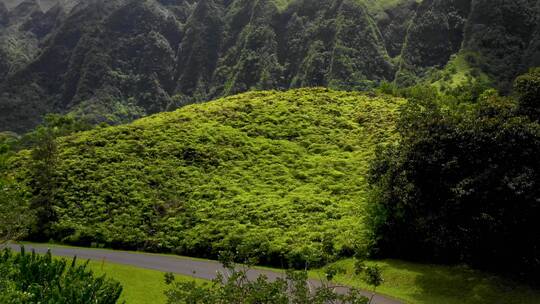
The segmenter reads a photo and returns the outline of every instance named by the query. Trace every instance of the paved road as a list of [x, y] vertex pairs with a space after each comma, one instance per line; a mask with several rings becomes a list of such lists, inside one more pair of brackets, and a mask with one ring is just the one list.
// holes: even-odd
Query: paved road
[[[34, 245], [24, 244], [27, 251], [33, 250], [39, 253], [45, 253], [50, 249], [54, 256], [69, 257], [77, 256], [77, 258], [85, 260], [89, 259], [99, 261], [105, 260], [106, 262], [129, 265], [143, 268], [185, 275], [208, 280], [212, 280], [216, 277], [216, 273], [225, 271], [219, 262], [206, 260], [196, 260], [183, 257], [120, 251], [78, 248], [50, 246], [46, 244], [42, 245]], [[248, 272], [248, 278], [253, 279], [261, 275], [265, 275], [271, 280], [282, 276], [282, 274], [267, 270], [253, 269]], [[381, 295], [375, 295], [372, 303], [377, 304], [401, 304], [401, 302]], [[15, 250], [20, 250], [20, 245], [12, 244], [8, 246]], [[316, 280], [310, 280], [310, 285], [319, 286], [320, 282]], [[372, 293], [364, 292], [366, 296], [370, 297]], [[347, 288], [341, 288], [343, 292]]]

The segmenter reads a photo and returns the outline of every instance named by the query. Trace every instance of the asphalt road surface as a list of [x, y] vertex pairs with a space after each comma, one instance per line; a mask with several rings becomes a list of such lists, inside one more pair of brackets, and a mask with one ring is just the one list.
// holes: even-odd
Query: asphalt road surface
[[[80, 248], [62, 247], [58, 247], [46, 244], [41, 245], [29, 244], [24, 244], [26, 251], [34, 251], [41, 254], [45, 253], [50, 249], [54, 256], [66, 257], [70, 258], [75, 256], [79, 259], [86, 260], [104, 261], [110, 263], [129, 265], [149, 269], [165, 272], [170, 272], [208, 280], [214, 279], [217, 273], [225, 270], [219, 262], [206, 260], [197, 260], [183, 257], [122, 251]], [[254, 279], [261, 275], [265, 275], [271, 280], [283, 276], [282, 274], [268, 270], [252, 269], [248, 273], [249, 279]], [[374, 296], [372, 304], [402, 304], [402, 302], [378, 294]], [[309, 283], [314, 286], [320, 286], [320, 281], [310, 279]], [[14, 250], [20, 250], [20, 245], [14, 244], [7, 245]], [[362, 293], [369, 298], [373, 295], [367, 291]], [[344, 292], [348, 289], [345, 287], [338, 287], [339, 291]]]

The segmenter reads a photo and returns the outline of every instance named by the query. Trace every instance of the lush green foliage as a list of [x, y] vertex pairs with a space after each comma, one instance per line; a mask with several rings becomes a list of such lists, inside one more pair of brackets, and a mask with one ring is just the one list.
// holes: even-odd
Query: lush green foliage
[[[336, 303], [351, 304], [367, 304], [369, 300], [353, 287], [346, 293], [338, 293], [329, 281], [321, 282], [321, 286], [311, 286], [312, 282], [308, 281], [307, 271], [287, 271], [284, 277], [280, 277], [272, 281], [262, 275], [255, 279], [248, 278], [249, 267], [228, 262], [224, 262], [225, 271], [218, 274], [212, 285], [199, 285], [194, 282], [189, 283], [183, 282], [175, 283], [166, 293], [168, 304], [227, 304], [231, 303], [244, 304], [287, 304], [291, 303], [304, 304], [332, 304]], [[171, 273], [165, 276], [166, 284], [172, 284], [175, 278]]]
[[528, 73], [521, 76], [516, 79], [515, 84], [515, 93], [517, 94], [519, 101], [519, 110], [521, 114], [528, 116], [531, 120], [536, 121], [540, 121], [540, 68], [535, 68]]
[[14, 148], [18, 144], [19, 139], [11, 134], [0, 134], [0, 244], [12, 240], [18, 240], [26, 236], [30, 227], [34, 221], [34, 212], [29, 209], [28, 198], [28, 194], [24, 186], [16, 181], [12, 174], [10, 174], [8, 169], [11, 158], [15, 155]]
[[36, 223], [31, 232], [33, 238], [45, 240], [47, 236], [51, 234], [51, 223], [56, 220], [56, 214], [54, 210], [54, 202], [55, 196], [58, 186], [57, 181], [58, 149], [56, 140], [53, 129], [44, 127], [36, 130], [37, 138], [36, 146], [32, 149], [29, 168], [31, 181], [28, 185], [32, 192], [31, 200], [29, 206], [32, 210], [36, 212]]
[[[33, 131], [21, 137], [8, 133], [0, 134], [0, 188], [2, 192], [0, 199], [0, 242], [13, 240], [17, 240], [29, 233], [31, 239], [47, 240], [50, 233], [50, 225], [56, 218], [53, 205], [57, 184], [57, 148], [56, 138], [91, 128], [88, 124], [69, 116], [63, 116], [51, 114], [45, 118], [45, 123]], [[13, 171], [8, 169], [16, 152], [29, 147], [33, 147], [28, 168], [32, 183], [26, 186], [18, 181], [13, 175]]]
[[[490, 304], [494, 303], [515, 304], [536, 304], [540, 295], [540, 291], [494, 275], [474, 270], [464, 266], [449, 266], [414, 263], [396, 260], [384, 260], [380, 261], [365, 261], [362, 266], [374, 266], [379, 268], [384, 279], [383, 283], [377, 288], [377, 292], [401, 300], [406, 303], [425, 304]], [[106, 275], [122, 284], [123, 290], [120, 300], [130, 304], [145, 304], [149, 303], [162, 304], [166, 303], [165, 291], [171, 288], [163, 279], [167, 273], [125, 265], [116, 264], [101, 260], [89, 261], [88, 267], [97, 275]], [[316, 280], [326, 279], [329, 274], [333, 274], [330, 279], [334, 284], [360, 287], [365, 290], [370, 290], [374, 288], [365, 282], [365, 276], [356, 274], [358, 263], [353, 258], [338, 261], [322, 268], [309, 271], [309, 278]], [[174, 274], [175, 281], [190, 282], [195, 281], [202, 285], [205, 281], [185, 276]], [[49, 245], [53, 250], [57, 247], [70, 247], [62, 245]], [[276, 273], [282, 270], [275, 269]]]
[[[141, 268], [127, 265], [110, 263], [106, 261], [89, 261], [88, 267], [96, 276], [104, 275], [119, 282], [123, 287], [121, 296], [119, 301], [131, 304], [146, 304], [150, 303], [157, 304], [165, 304], [166, 300], [165, 291], [170, 288], [163, 280], [164, 272]], [[189, 276], [183, 276], [177, 274], [174, 279], [178, 282], [195, 282], [202, 284], [205, 280], [199, 280]]]
[[[395, 117], [401, 100], [389, 97], [369, 97], [360, 93], [335, 92], [324, 89], [306, 89], [284, 92], [253, 92], [200, 105], [185, 107], [175, 112], [156, 115], [125, 126], [101, 128], [59, 139], [57, 174], [58, 183], [54, 206], [58, 220], [53, 225], [51, 237], [64, 242], [89, 245], [93, 242], [115, 247], [143, 249], [153, 251], [174, 251], [178, 253], [201, 256], [215, 256], [221, 250], [230, 249], [251, 252], [260, 257], [262, 263], [286, 264], [291, 262], [300, 267], [305, 263], [320, 264], [339, 255], [348, 255], [362, 242], [361, 237], [366, 183], [364, 178], [376, 144], [392, 140]], [[23, 153], [14, 165], [28, 185], [35, 185], [29, 154]]]
[[87, 270], [86, 264], [77, 266], [75, 258], [69, 266], [65, 260], [53, 259], [50, 253], [43, 256], [32, 253], [25, 253], [24, 248], [20, 254], [16, 254], [6, 248], [0, 254], [0, 302], [12, 304], [35, 303], [82, 304], [116, 304], [122, 290], [119, 283], [108, 280], [103, 277], [95, 278], [92, 272]]
[[18, 240], [26, 236], [30, 227], [34, 221], [34, 214], [28, 207], [27, 200], [19, 184], [14, 181], [12, 177], [0, 174], [0, 189], [1, 193], [0, 198], [0, 244], [12, 240]]
[[525, 274], [534, 277], [540, 270], [537, 253], [540, 246], [538, 234], [540, 228], [537, 216], [540, 211], [539, 174], [540, 158], [537, 152], [540, 148], [540, 124], [520, 115], [518, 109], [530, 104], [527, 97], [538, 91], [536, 87], [527, 85], [529, 79], [535, 79], [532, 72], [517, 82], [521, 96], [520, 104], [509, 98], [499, 97], [495, 91], [488, 91], [480, 97], [477, 104], [464, 107], [454, 102], [446, 103], [430, 96], [411, 101], [403, 111], [398, 127], [401, 137], [400, 143], [387, 146], [379, 152], [377, 160], [372, 167], [370, 181], [373, 186], [371, 222], [377, 245], [380, 254], [426, 261], [451, 262], [463, 262], [495, 271], [507, 271], [515, 275]]
[[[377, 288], [377, 292], [399, 299], [405, 303], [424, 304], [500, 304], [537, 304], [540, 297], [540, 290], [531, 287], [526, 284], [519, 284], [514, 281], [502, 278], [492, 274], [478, 271], [462, 265], [449, 266], [421, 263], [415, 263], [397, 260], [366, 261], [366, 265], [379, 267], [384, 279], [383, 283]], [[364, 282], [364, 278], [355, 274], [355, 259], [345, 259], [332, 264], [322, 269], [310, 271], [310, 277], [317, 278], [324, 277], [328, 267], [332, 267], [346, 270], [339, 273], [334, 277], [333, 282], [350, 286], [358, 286], [367, 290], [373, 288]]]

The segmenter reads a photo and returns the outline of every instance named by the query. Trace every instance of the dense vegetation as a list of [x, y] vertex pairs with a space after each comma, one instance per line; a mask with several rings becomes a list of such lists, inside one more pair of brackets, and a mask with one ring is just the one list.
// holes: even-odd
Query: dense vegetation
[[[50, 112], [71, 113], [88, 118], [93, 122], [124, 123], [145, 115], [174, 109], [187, 103], [207, 100], [253, 89], [285, 89], [310, 86], [323, 86], [347, 90], [372, 88], [384, 81], [395, 81], [403, 86], [432, 80], [455, 54], [467, 60], [467, 77], [487, 79], [507, 92], [514, 77], [540, 61], [539, 8], [532, 0], [507, 1], [435, 0], [257, 0], [204, 0], [161, 0], [37, 1], [3, 0], [0, 6], [0, 130], [25, 132], [39, 124], [45, 114]], [[447, 69], [444, 79], [461, 79], [462, 70]]]
[[[540, 85], [540, 71], [533, 70], [515, 81], [515, 98], [501, 97], [494, 91], [479, 92], [482, 88], [474, 87], [460, 87], [453, 90], [456, 96], [442, 95], [436, 90], [425, 87], [416, 87], [403, 90], [387, 84], [379, 90], [410, 99], [406, 105], [402, 100], [380, 95], [338, 92], [321, 89], [298, 90], [285, 93], [269, 92], [256, 92], [216, 101], [209, 104], [188, 107], [174, 113], [158, 115], [126, 126], [102, 128], [54, 140], [52, 147], [49, 139], [86, 129], [88, 125], [78, 122], [71, 117], [49, 116], [46, 124], [18, 141], [8, 134], [2, 136], [2, 163], [9, 164], [13, 159], [9, 148], [34, 145], [33, 152], [21, 152], [9, 171], [3, 173], [21, 190], [39, 189], [32, 180], [47, 178], [39, 176], [44, 161], [57, 167], [51, 175], [54, 195], [50, 197], [56, 212], [47, 235], [60, 240], [64, 231], [59, 224], [58, 211], [64, 212], [58, 199], [64, 200], [63, 186], [70, 171], [62, 165], [65, 160], [63, 150], [75, 143], [93, 145], [89, 138], [97, 139], [104, 132], [113, 139], [125, 138], [126, 133], [139, 132], [131, 145], [144, 138], [150, 128], [169, 128], [179, 121], [188, 124], [187, 118], [200, 120], [210, 124], [214, 129], [216, 125], [240, 126], [251, 134], [269, 136], [270, 130], [258, 124], [245, 125], [255, 119], [258, 123], [267, 122], [272, 113], [287, 113], [271, 130], [279, 130], [269, 139], [301, 143], [306, 133], [284, 136], [281, 132], [304, 130], [285, 123], [291, 120], [295, 123], [301, 121], [295, 116], [315, 117], [330, 108], [339, 109], [348, 103], [336, 102], [342, 100], [356, 101], [362, 105], [378, 104], [377, 115], [370, 115], [367, 121], [376, 122], [370, 132], [381, 126], [386, 134], [375, 134], [374, 139], [384, 139], [386, 149], [379, 152], [379, 157], [373, 165], [371, 179], [374, 186], [372, 199], [375, 204], [369, 223], [374, 225], [379, 256], [396, 256], [425, 261], [450, 262], [466, 262], [478, 267], [517, 274], [534, 275], [535, 264], [534, 242], [537, 238], [534, 216], [537, 212], [535, 182], [538, 178], [535, 171], [538, 159], [534, 154], [538, 147], [538, 89]], [[327, 262], [339, 255], [348, 255], [366, 241], [359, 238], [350, 241], [348, 249], [335, 250], [340, 244], [331, 244], [327, 241], [332, 235], [323, 232], [324, 239], [318, 239], [311, 246], [304, 246], [302, 256], [285, 254], [272, 261], [265, 255], [269, 252], [253, 251], [260, 243], [243, 241], [253, 226], [247, 224], [234, 245], [207, 250], [205, 254], [215, 256], [218, 249], [235, 249], [255, 256], [265, 263], [292, 262], [299, 266], [306, 262], [310, 265]], [[419, 300], [431, 298], [455, 303], [439, 286], [430, 286], [438, 280], [431, 278], [429, 282], [413, 283], [414, 289], [397, 289], [407, 295], [403, 298]], [[99, 234], [100, 240], [83, 234], [96, 231], [81, 229], [63, 240], [99, 246], [106, 245], [130, 247], [134, 244], [108, 243]], [[182, 282], [171, 294], [179, 297], [203, 296], [206, 291]], [[335, 139], [330, 131], [331, 122], [341, 125], [335, 118], [340, 111], [330, 111], [329, 117], [309, 122]], [[123, 152], [115, 156], [119, 168], [132, 162], [124, 162], [126, 153], [132, 153], [139, 157], [144, 154], [123, 144]], [[457, 272], [461, 274], [455, 283], [462, 286], [472, 272], [454, 267], [452, 273]], [[520, 299], [534, 303], [535, 293], [516, 297], [512, 293], [504, 295], [518, 304]], [[367, 127], [365, 109], [356, 108], [355, 121]], [[398, 129], [400, 137], [395, 137], [392, 133], [398, 105], [402, 105]], [[426, 286], [442, 292], [427, 297], [416, 292]], [[491, 291], [471, 303], [484, 303], [482, 299], [498, 298], [499, 293]], [[247, 295], [258, 284], [247, 282], [240, 286]], [[426, 171], [433, 172], [438, 179], [408, 178], [426, 175]], [[198, 157], [197, 162], [214, 160], [212, 153]], [[170, 250], [170, 248], [145, 247], [150, 241], [136, 247], [151, 250]], [[372, 150], [377, 140], [372, 140], [366, 145], [357, 148]], [[190, 170], [195, 163], [180, 152], [175, 158], [191, 161]], [[88, 151], [88, 147], [83, 150], [73, 149], [82, 159]], [[354, 229], [365, 227], [365, 216], [357, 217], [362, 223]], [[255, 229], [259, 235], [267, 234], [268, 229]], [[291, 113], [283, 107], [298, 104]], [[248, 105], [249, 111], [238, 111], [240, 105]], [[383, 286], [387, 292], [396, 292], [395, 287]], [[463, 171], [466, 175], [467, 184], [459, 180]], [[269, 292], [278, 286], [267, 282]], [[205, 134], [210, 134], [199, 124], [194, 124]], [[50, 163], [49, 151], [58, 159]], [[485, 278], [485, 275], [474, 272], [474, 278]], [[243, 120], [242, 124], [231, 122], [231, 118]], [[97, 146], [109, 151], [110, 146], [101, 144]], [[523, 199], [518, 208], [513, 208], [514, 203]], [[234, 220], [226, 221], [229, 225], [238, 219], [238, 211]], [[484, 256], [487, 249], [493, 255], [488, 258]], [[263, 112], [264, 105], [269, 103], [273, 105]], [[178, 128], [171, 128], [170, 134], [176, 134]], [[22, 199], [14, 191], [17, 203]], [[76, 182], [82, 174], [70, 179]], [[360, 199], [361, 211], [366, 206]], [[365, 190], [355, 194], [365, 196]], [[433, 229], [442, 227], [445, 233]], [[505, 240], [504, 246], [499, 246], [501, 239]], [[210, 151], [205, 147], [196, 151]], [[328, 230], [339, 234], [342, 230]], [[494, 287], [490, 280], [487, 288]], [[84, 170], [90, 173], [91, 165]], [[99, 158], [106, 163], [109, 158]], [[482, 238], [474, 237], [482, 232]], [[442, 198], [433, 202], [433, 197]], [[143, 158], [146, 165], [149, 158]], [[194, 132], [192, 128], [184, 132]], [[283, 101], [276, 105], [275, 100]], [[311, 101], [302, 101], [302, 97]], [[319, 120], [329, 124], [320, 124]], [[360, 164], [365, 167], [367, 161]], [[333, 245], [333, 250], [327, 251]]]
[[[108, 246], [156, 251], [172, 251], [183, 254], [210, 257], [225, 249], [250, 252], [263, 262], [281, 266], [290, 262], [297, 266], [321, 264], [340, 255], [349, 255], [361, 241], [366, 186], [365, 177], [376, 144], [393, 139], [393, 122], [402, 99], [383, 96], [370, 98], [366, 94], [331, 91], [324, 89], [302, 89], [281, 93], [269, 91], [248, 93], [199, 105], [188, 106], [174, 112], [156, 115], [124, 126], [100, 128], [59, 139], [54, 164], [56, 172], [47, 179], [45, 193], [52, 203], [51, 230], [39, 230], [49, 238], [75, 244]], [[22, 153], [12, 164], [20, 181], [35, 193], [36, 181], [42, 179], [43, 170], [35, 170], [36, 163], [43, 166], [43, 159], [36, 158], [35, 148], [33, 153]]]
[[540, 70], [536, 69], [516, 80], [515, 85], [516, 98], [501, 97], [494, 91], [487, 91], [480, 96], [475, 104], [463, 104], [449, 97], [437, 98], [437, 93], [427, 94], [417, 94], [402, 111], [398, 126], [401, 141], [387, 146], [378, 153], [377, 161], [372, 166], [370, 181], [373, 187], [371, 222], [379, 254], [417, 260], [450, 263], [467, 263], [480, 268], [537, 278], [540, 268], [538, 257], [540, 224], [537, 217], [540, 212], [540, 154], [540, 128], [538, 112], [540, 104]]
[[28, 197], [25, 197], [24, 191], [18, 182], [17, 183], [11, 174], [7, 173], [11, 157], [14, 156], [14, 147], [19, 139], [9, 134], [4, 134], [0, 133], [0, 189], [1, 193], [0, 198], [0, 245], [8, 241], [21, 239], [26, 236], [32, 224], [35, 220], [33, 212], [30, 211]]
[[21, 239], [26, 236], [34, 220], [33, 212], [29, 211], [29, 205], [27, 201], [24, 197], [21, 190], [13, 179], [2, 175], [0, 178], [0, 189], [2, 193], [0, 197], [0, 244], [3, 244], [8, 241]]
[[[225, 271], [218, 273], [212, 284], [206, 284], [200, 285], [195, 282], [176, 282], [173, 274], [169, 273], [165, 275], [166, 284], [173, 286], [165, 292], [167, 299], [167, 304], [233, 304], [287, 304], [291, 303], [300, 304], [366, 304], [371, 303], [371, 299], [365, 297], [361, 291], [352, 287], [345, 292], [338, 292], [332, 280], [337, 273], [337, 269], [329, 269], [326, 273], [326, 279], [319, 282], [320, 286], [312, 286], [309, 280], [307, 271], [287, 271], [284, 276], [271, 280], [262, 274], [255, 279], [249, 279], [248, 273], [250, 269], [249, 265], [238, 265], [233, 262], [235, 256], [231, 254], [226, 254], [220, 257], [222, 261]], [[363, 273], [368, 283], [375, 287], [379, 286], [382, 281], [378, 267], [366, 267], [357, 269]]]
[[[515, 78], [540, 62], [540, 3], [535, 0], [165, 0], [0, 0], [0, 243], [11, 239], [50, 240], [88, 246], [138, 249], [215, 258], [224, 250], [256, 258], [262, 263], [280, 266], [311, 267], [363, 252], [369, 245], [373, 255], [442, 263], [464, 263], [480, 268], [536, 280], [540, 273], [539, 250], [540, 155], [540, 69]], [[0, 297], [26, 291], [17, 283], [17, 263], [47, 263], [49, 258], [5, 253]], [[260, 288], [279, 294], [288, 282], [267, 283], [257, 286], [247, 281], [240, 294]], [[36, 298], [57, 297], [61, 291], [47, 290]], [[159, 114], [121, 125], [150, 114], [181, 108], [175, 112]], [[63, 263], [52, 265], [57, 271], [71, 273]], [[194, 286], [182, 297], [204, 292]], [[187, 105], [220, 97], [206, 104]], [[91, 280], [82, 267], [76, 271]], [[329, 89], [297, 89], [321, 86]]]
[[80, 304], [115, 304], [119, 299], [122, 289], [119, 283], [109, 280], [104, 277], [96, 278], [91, 271], [87, 270], [87, 264], [77, 265], [75, 260], [69, 265], [66, 260], [53, 259], [50, 253], [43, 256], [32, 253], [26, 253], [23, 248], [21, 253], [14, 253], [10, 250], [6, 249], [0, 252], [0, 302], [12, 304], [35, 303]]

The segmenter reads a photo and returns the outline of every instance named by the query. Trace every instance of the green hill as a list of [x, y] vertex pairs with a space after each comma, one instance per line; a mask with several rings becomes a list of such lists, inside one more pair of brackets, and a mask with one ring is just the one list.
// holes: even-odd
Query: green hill
[[325, 89], [301, 89], [284, 92], [269, 91], [248, 93], [201, 104], [188, 106], [171, 113], [163, 113], [139, 120], [131, 124], [97, 129], [60, 139], [60, 185], [57, 195], [59, 221], [54, 226], [54, 233], [60, 241], [77, 244], [143, 249], [151, 251], [167, 251], [204, 257], [217, 255], [220, 250], [228, 249], [237, 250], [247, 249], [260, 257], [263, 263], [280, 263], [284, 261], [321, 263], [334, 256], [348, 254], [360, 239], [366, 186], [365, 175], [376, 144], [392, 140], [395, 119], [402, 100], [386, 96], [371, 97], [363, 93], [338, 92]]

